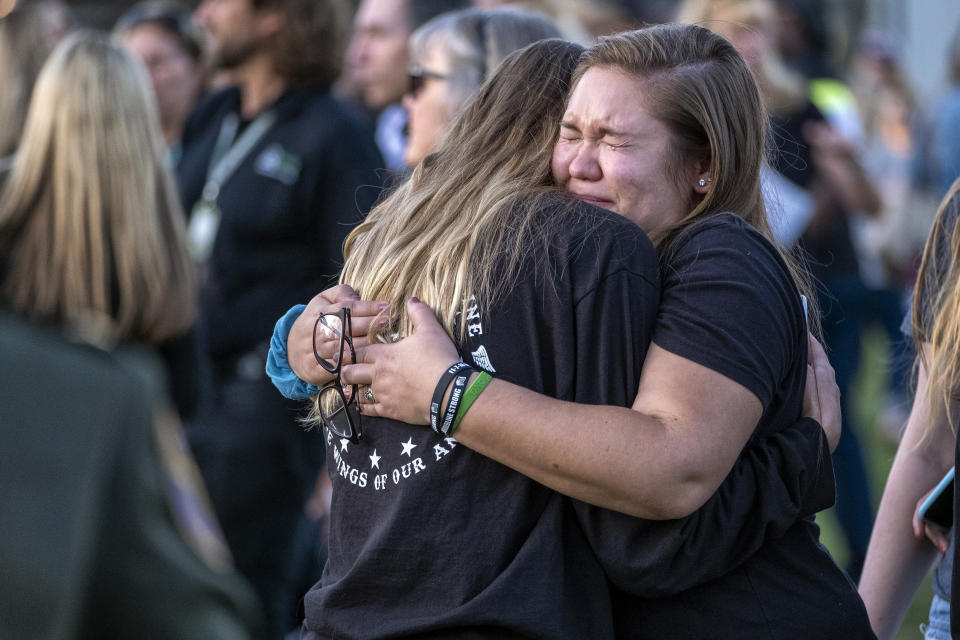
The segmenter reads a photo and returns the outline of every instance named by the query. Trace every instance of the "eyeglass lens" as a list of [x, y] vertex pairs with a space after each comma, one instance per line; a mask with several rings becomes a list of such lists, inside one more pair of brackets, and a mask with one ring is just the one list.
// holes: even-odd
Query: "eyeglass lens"
[[342, 388], [337, 385], [331, 385], [324, 388], [321, 392], [319, 400], [321, 415], [327, 427], [337, 436], [352, 439], [359, 437], [359, 433], [355, 432], [354, 425], [360, 425], [360, 416], [357, 403], [352, 400], [348, 402], [343, 395]]
[[424, 84], [425, 79], [423, 75], [410, 73], [408, 77], [408, 93], [415, 98], [422, 88]]
[[317, 329], [314, 333], [314, 342], [315, 353], [319, 354], [325, 351], [323, 343], [336, 340], [338, 343], [337, 348], [333, 352], [330, 357], [317, 356], [325, 362], [329, 371], [333, 371], [339, 366], [343, 353], [343, 321], [340, 315], [330, 315], [326, 314], [321, 316], [318, 321]]

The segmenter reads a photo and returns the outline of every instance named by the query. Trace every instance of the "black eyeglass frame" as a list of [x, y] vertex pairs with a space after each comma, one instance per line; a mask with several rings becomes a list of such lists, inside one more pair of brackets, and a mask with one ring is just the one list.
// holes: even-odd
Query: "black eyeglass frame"
[[[349, 401], [345, 395], [341, 378], [344, 349], [345, 344], [349, 349], [351, 361], [355, 362], [356, 355], [352, 340], [352, 322], [349, 308], [344, 307], [334, 313], [320, 314], [315, 322], [313, 333], [313, 347], [315, 358], [318, 364], [334, 376], [333, 381], [321, 388], [318, 400], [318, 404], [321, 418], [325, 427], [339, 437], [345, 438], [356, 444], [362, 436], [362, 421], [360, 415], [358, 396], [358, 385], [351, 385], [351, 395]], [[336, 317], [340, 319], [341, 328], [339, 332], [338, 357], [335, 366], [322, 357], [317, 350], [317, 329], [326, 317]], [[326, 415], [323, 408], [323, 396], [334, 392], [339, 394], [342, 406], [349, 428], [349, 433], [345, 433], [337, 427], [331, 416]], [[356, 425], [348, 409], [350, 402], [357, 404]], [[323, 326], [336, 331], [325, 322]]]
[[412, 97], [416, 97], [423, 87], [426, 79], [431, 79], [446, 80], [450, 75], [428, 70], [418, 65], [411, 65], [408, 69], [408, 84], [407, 93]]

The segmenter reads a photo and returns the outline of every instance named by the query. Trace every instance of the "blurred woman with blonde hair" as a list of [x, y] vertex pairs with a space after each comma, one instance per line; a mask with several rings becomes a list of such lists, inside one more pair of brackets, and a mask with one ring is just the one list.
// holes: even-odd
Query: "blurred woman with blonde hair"
[[106, 37], [86, 32], [72, 37], [56, 50], [38, 78], [27, 117], [21, 147], [15, 158], [0, 203], [0, 294], [16, 311], [37, 322], [53, 323], [81, 331], [92, 331], [105, 340], [133, 339], [156, 348], [172, 347], [192, 326], [195, 308], [193, 267], [185, 246], [183, 215], [169, 174], [163, 163], [164, 149], [146, 75], [140, 64]]
[[960, 388], [960, 263], [960, 225], [960, 182], [958, 178], [942, 201], [925, 248], [915, 290], [909, 326], [916, 346], [918, 374], [913, 406], [884, 491], [867, 555], [860, 588], [874, 630], [880, 639], [892, 638], [899, 628], [912, 598], [934, 562], [939, 560], [931, 577], [934, 595], [924, 636], [928, 640], [943, 640], [951, 637], [951, 617], [958, 593], [955, 545], [955, 516], [947, 522], [924, 521], [918, 514], [918, 508], [948, 470], [955, 466], [957, 449], [958, 392]]

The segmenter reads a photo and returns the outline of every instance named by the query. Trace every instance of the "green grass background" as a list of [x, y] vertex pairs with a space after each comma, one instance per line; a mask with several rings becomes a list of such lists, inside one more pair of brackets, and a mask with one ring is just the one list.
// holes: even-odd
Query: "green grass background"
[[[864, 451], [873, 497], [875, 514], [897, 447], [884, 435], [878, 419], [884, 404], [886, 386], [889, 372], [888, 351], [885, 339], [880, 332], [871, 330], [865, 334], [861, 365], [851, 400], [854, 422]], [[905, 619], [896, 638], [900, 640], [918, 640], [922, 637], [918, 626], [926, 621], [932, 594], [929, 575], [915, 596]], [[830, 510], [817, 515], [817, 522], [821, 528], [821, 540], [830, 551], [840, 566], [846, 566], [848, 551], [834, 514]]]

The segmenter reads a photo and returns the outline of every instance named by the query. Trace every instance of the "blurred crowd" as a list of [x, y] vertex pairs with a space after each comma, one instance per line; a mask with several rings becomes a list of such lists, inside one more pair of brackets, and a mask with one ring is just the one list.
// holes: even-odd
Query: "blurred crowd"
[[[537, 40], [559, 37], [589, 45], [599, 36], [651, 22], [678, 21], [703, 25], [731, 41], [757, 78], [773, 127], [772, 153], [763, 174], [764, 196], [776, 237], [785, 248], [802, 248], [817, 279], [823, 336], [844, 402], [844, 430], [835, 457], [838, 517], [850, 551], [849, 574], [857, 580], [875, 520], [861, 434], [848, 401], [861, 364], [864, 336], [882, 336], [887, 350], [881, 416], [885, 435], [895, 442], [909, 412], [912, 348], [901, 327], [937, 203], [960, 173], [960, 25], [955, 25], [942, 96], [936, 103], [920, 101], [904, 68], [900, 43], [878, 29], [839, 33], [828, 2], [813, 0], [580, 1], [406, 0], [205, 0], [194, 7], [171, 0], [148, 0], [129, 7], [108, 33], [89, 31], [60, 0], [20, 0], [0, 23], [0, 274], [4, 304], [41, 326], [54, 325], [99, 345], [132, 341], [159, 355], [161, 367], [79, 361], [74, 375], [108, 383], [113, 378], [96, 367], [127, 367], [169, 392], [146, 395], [178, 439], [179, 424], [197, 469], [163, 458], [155, 462], [167, 484], [143, 498], [175, 502], [183, 516], [161, 526], [202, 547], [203, 566], [183, 571], [213, 590], [230, 561], [253, 589], [232, 583], [218, 597], [184, 593], [183, 602], [209, 603], [209, 618], [188, 608], [148, 637], [235, 637], [236, 629], [215, 622], [242, 610], [244, 598], [258, 598], [266, 637], [278, 639], [297, 629], [300, 598], [319, 578], [326, 556], [323, 525], [329, 499], [322, 438], [302, 428], [303, 406], [280, 397], [264, 373], [273, 323], [285, 310], [336, 282], [344, 238], [388, 189], [401, 182], [437, 147], [455, 116], [507, 55]], [[50, 627], [68, 631], [101, 624], [66, 607], [22, 623], [43, 638]], [[148, 588], [114, 579], [112, 585], [138, 608], [171, 606]], [[52, 363], [30, 385], [46, 400], [60, 375]], [[182, 553], [160, 541], [156, 554], [182, 564]], [[79, 579], [72, 588], [93, 591], [109, 580]], [[157, 571], [156, 593], [181, 579]], [[93, 521], [109, 509], [87, 496]], [[221, 529], [229, 551], [210, 550]], [[81, 399], [54, 391], [68, 406]], [[80, 480], [65, 476], [62, 490]]]

